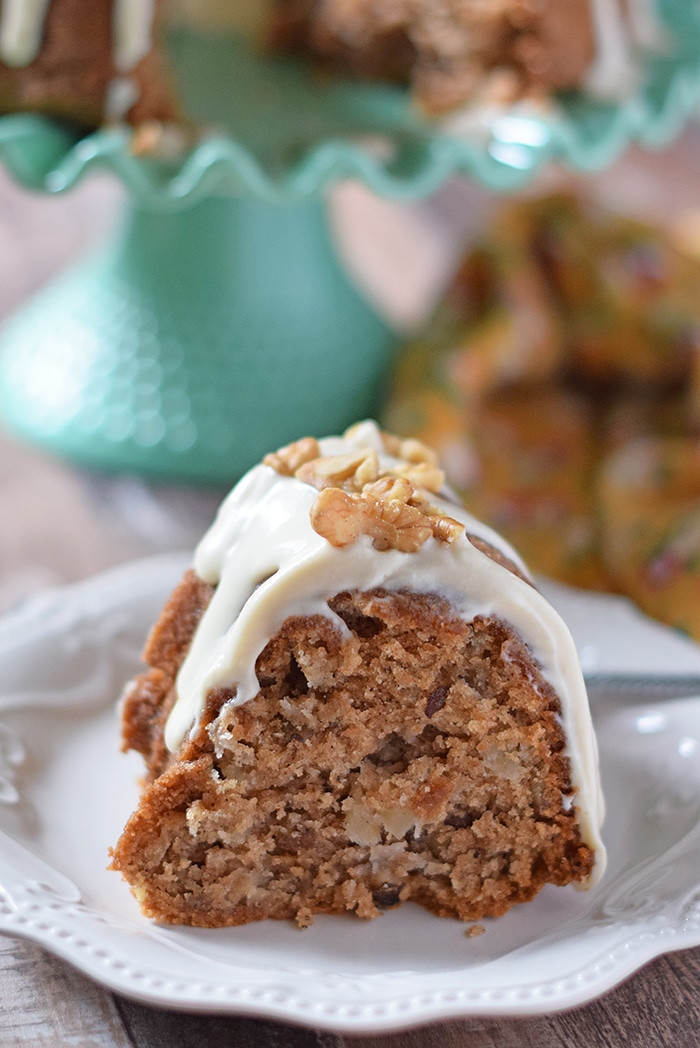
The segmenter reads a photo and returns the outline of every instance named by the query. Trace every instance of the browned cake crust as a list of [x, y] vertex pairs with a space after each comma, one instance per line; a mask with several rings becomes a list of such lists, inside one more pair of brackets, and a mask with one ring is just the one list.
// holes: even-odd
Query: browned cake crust
[[551, 91], [580, 85], [595, 55], [589, 0], [488, 0], [448, 0], [439, 4], [426, 0], [277, 0], [273, 39], [276, 45], [296, 52], [310, 52], [361, 76], [397, 80], [412, 84], [420, 102], [427, 110], [441, 112], [492, 90], [513, 99], [533, 90]]
[[[119, 74], [114, 64], [112, 28], [112, 0], [51, 0], [46, 14], [41, 48], [35, 60], [26, 66], [15, 68], [0, 62], [0, 109], [5, 112], [38, 111], [89, 127], [98, 126], [105, 121], [108, 90]], [[135, 100], [122, 116], [135, 124], [148, 120], [167, 122], [176, 119], [177, 107], [161, 59], [154, 49], [126, 76], [133, 82]]]
[[203, 725], [173, 758], [162, 744], [162, 724], [173, 699], [174, 678], [212, 590], [189, 572], [168, 604], [146, 647], [150, 670], [134, 683], [124, 703], [124, 741], [145, 756], [151, 778], [113, 853], [113, 868], [123, 872], [145, 914], [163, 921], [211, 927], [240, 924], [265, 917], [294, 918], [303, 926], [316, 914], [352, 911], [365, 918], [410, 898], [440, 915], [471, 919], [502, 914], [514, 903], [531, 899], [545, 883], [564, 884], [586, 878], [593, 866], [593, 853], [580, 839], [575, 808], [562, 802], [571, 791], [556, 697], [523, 644], [504, 623], [488, 617], [465, 623], [439, 596], [381, 592], [339, 593], [330, 604], [351, 631], [344, 640], [326, 617], [289, 618], [256, 661], [260, 693], [242, 707], [223, 707], [231, 692], [212, 693]]

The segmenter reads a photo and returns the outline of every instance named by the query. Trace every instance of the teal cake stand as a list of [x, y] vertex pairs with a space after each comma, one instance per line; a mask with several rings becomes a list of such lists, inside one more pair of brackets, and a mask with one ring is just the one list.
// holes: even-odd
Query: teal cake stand
[[239, 40], [188, 33], [173, 34], [170, 46], [186, 111], [201, 125], [215, 129], [173, 160], [134, 156], [128, 131], [109, 128], [78, 139], [67, 129], [33, 115], [0, 118], [0, 156], [13, 176], [28, 188], [52, 194], [66, 191], [95, 169], [110, 170], [125, 184], [129, 204], [119, 230], [105, 247], [46, 288], [7, 323], [0, 335], [0, 410], [7, 425], [26, 438], [91, 468], [180, 481], [227, 485], [270, 449], [305, 434], [336, 432], [379, 409], [396, 342], [394, 334], [349, 281], [336, 256], [325, 211], [325, 190], [340, 179], [356, 178], [378, 194], [395, 199], [426, 197], [454, 173], [465, 174], [499, 190], [516, 189], [552, 159], [583, 170], [605, 167], [633, 140], [652, 146], [669, 141], [684, 125], [700, 98], [700, 9], [684, 0], [665, 0], [660, 9], [669, 26], [669, 47], [646, 60], [637, 89], [623, 106], [606, 105], [579, 94], [559, 99], [545, 110], [525, 107], [477, 113], [459, 131], [421, 118], [402, 89], [319, 78], [301, 63], [260, 57]]

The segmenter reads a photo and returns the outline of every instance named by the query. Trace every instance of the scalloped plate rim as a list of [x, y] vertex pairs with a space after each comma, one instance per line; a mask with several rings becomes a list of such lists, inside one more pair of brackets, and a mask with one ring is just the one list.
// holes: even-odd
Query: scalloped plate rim
[[[60, 901], [64, 874], [49, 861], [49, 881], [53, 870], [59, 887], [34, 897], [45, 860], [16, 842], [12, 849], [17, 871], [21, 871], [23, 850], [39, 870], [19, 876], [20, 888], [0, 884], [0, 930], [34, 941], [114, 991], [147, 1003], [193, 1011], [256, 1015], [338, 1032], [357, 1033], [388, 1032], [442, 1019], [479, 1015], [506, 1017], [544, 1014], [583, 1004], [608, 991], [653, 958], [667, 952], [700, 944], [700, 913], [673, 926], [666, 921], [629, 921], [588, 930], [596, 945], [583, 968], [533, 983], [531, 961], [526, 960], [527, 976], [509, 984], [489, 983], [500, 958], [455, 971], [332, 973], [325, 994], [339, 981], [350, 981], [350, 989], [336, 990], [332, 1000], [320, 990], [308, 989], [303, 980], [309, 969], [271, 968], [267, 981], [251, 970], [248, 976], [238, 967], [209, 958], [202, 970], [222, 968], [229, 981], [213, 978], [187, 988], [181, 974], [163, 978], [156, 958], [155, 971], [142, 961], [143, 943], [152, 937], [158, 955], [172, 950], [175, 960], [192, 946], [177, 946], [178, 930], [163, 930], [136, 915], [119, 925], [120, 918], [70, 898]], [[47, 632], [74, 638], [116, 609], [129, 611], [145, 601], [161, 602], [187, 562], [184, 553], [130, 563], [77, 583], [40, 594], [0, 623], [0, 661], [22, 636], [30, 649], [46, 642]], [[112, 695], [104, 696], [78, 717], [104, 716]], [[138, 958], [136, 969], [127, 947], [135, 930]], [[519, 951], [538, 949], [526, 941], [505, 957], [517, 957]], [[700, 715], [700, 699], [693, 699], [693, 713]], [[15, 840], [0, 829], [0, 839]], [[198, 953], [194, 952], [195, 969], [199, 972]]]

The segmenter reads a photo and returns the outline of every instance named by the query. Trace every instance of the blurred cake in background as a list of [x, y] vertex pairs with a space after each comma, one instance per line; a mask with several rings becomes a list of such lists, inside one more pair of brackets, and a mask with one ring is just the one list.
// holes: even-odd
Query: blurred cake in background
[[228, 32], [233, 28], [261, 40], [269, 0], [0, 0], [0, 110], [6, 112], [37, 111], [90, 128], [118, 120], [137, 125], [150, 121], [165, 123], [183, 119], [168, 61], [163, 35], [171, 26], [188, 26], [212, 32]]
[[330, 65], [367, 77], [398, 80], [410, 84], [422, 108], [431, 113], [446, 112], [476, 98], [512, 100], [533, 92], [542, 94], [564, 89], [584, 87], [594, 93], [618, 95], [626, 90], [638, 64], [638, 55], [645, 47], [658, 45], [663, 35], [651, 0], [531, 0], [406, 0], [277, 0], [275, 39], [280, 46], [326, 58]]
[[156, 39], [166, 0], [0, 0], [0, 109], [5, 112], [37, 111], [89, 127], [97, 126], [108, 120], [127, 119], [134, 124], [146, 120], [171, 121], [177, 116], [177, 108], [161, 55], [156, 46]]
[[625, 592], [650, 613], [700, 639], [700, 261], [681, 248], [668, 233], [638, 221], [608, 213], [593, 202], [562, 194], [505, 207], [485, 240], [469, 251], [425, 332], [401, 354], [385, 422], [400, 432], [415, 433], [438, 448], [452, 481], [472, 509], [515, 542], [533, 569], [574, 585]]
[[112, 120], [169, 122], [180, 115], [170, 79], [162, 31], [168, 24], [187, 24], [216, 31], [243, 30], [265, 50], [298, 53], [335, 70], [409, 84], [424, 111], [434, 113], [450, 111], [466, 102], [496, 97], [500, 101], [576, 87], [620, 98], [634, 80], [642, 53], [665, 39], [649, 0], [631, 5], [625, 0], [490, 0], [451, 0], [438, 4], [422, 0], [157, 0], [0, 0], [0, 109], [5, 112], [34, 110], [92, 127]]

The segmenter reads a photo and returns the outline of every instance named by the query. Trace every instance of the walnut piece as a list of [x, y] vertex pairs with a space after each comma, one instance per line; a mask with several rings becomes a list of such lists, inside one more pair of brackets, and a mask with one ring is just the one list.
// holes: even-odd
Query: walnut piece
[[294, 472], [297, 478], [320, 489], [328, 487], [341, 487], [357, 491], [361, 490], [365, 484], [375, 480], [379, 472], [379, 462], [376, 453], [369, 448], [350, 453], [319, 457], [304, 463]]
[[354, 543], [361, 534], [369, 535], [376, 549], [382, 551], [394, 549], [404, 552], [417, 552], [433, 533], [431, 524], [419, 509], [398, 500], [384, 501], [367, 492], [357, 493], [347, 492], [340, 488], [327, 487], [322, 490], [311, 508], [310, 518], [313, 529], [334, 546], [343, 547]]
[[434, 537], [440, 541], [448, 543], [452, 543], [464, 533], [465, 527], [462, 523], [446, 515], [438, 513], [439, 514], [430, 514], [429, 517]]
[[265, 456], [262, 463], [273, 468], [280, 474], [286, 476], [293, 476], [302, 465], [319, 457], [321, 451], [318, 441], [312, 437], [305, 437]]
[[[394, 434], [384, 431], [379, 431], [384, 451], [389, 455], [413, 464], [423, 463], [433, 466], [438, 466], [438, 457], [436, 452], [426, 444], [414, 438], [402, 438]], [[357, 427], [352, 427], [346, 432], [345, 436], [352, 440], [353, 430]]]
[[398, 451], [398, 457], [415, 464], [424, 464], [432, 466], [438, 466], [438, 457], [436, 452], [421, 441], [411, 438], [400, 440]]
[[344, 547], [356, 541], [362, 533], [361, 515], [358, 505], [360, 499], [357, 494], [348, 493], [339, 488], [323, 488], [310, 509], [310, 519], [313, 529], [335, 547]]
[[433, 493], [437, 493], [443, 487], [445, 480], [444, 472], [436, 466], [424, 462], [408, 465], [403, 465], [391, 470], [391, 474], [405, 478], [416, 487], [422, 488]]
[[432, 527], [419, 508], [397, 500], [380, 500], [371, 495], [363, 493], [361, 497], [365, 504], [363, 520], [363, 532], [372, 536], [374, 549], [381, 550], [395, 549], [405, 553], [417, 552], [432, 534]]
[[392, 500], [404, 502], [415, 500], [416, 490], [407, 478], [396, 476], [384, 476], [370, 484], [366, 485], [364, 489], [366, 493], [382, 500]]

